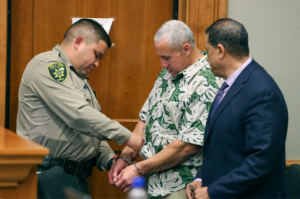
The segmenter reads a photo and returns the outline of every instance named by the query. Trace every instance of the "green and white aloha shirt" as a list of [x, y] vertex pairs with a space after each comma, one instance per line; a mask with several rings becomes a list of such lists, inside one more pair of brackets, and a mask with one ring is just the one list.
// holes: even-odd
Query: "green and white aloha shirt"
[[[209, 110], [223, 80], [213, 75], [205, 55], [195, 63], [178, 74], [175, 79], [165, 68], [160, 72], [153, 88], [140, 113], [140, 120], [145, 122], [145, 143], [140, 153], [143, 159], [150, 158], [165, 148], [168, 144], [177, 139], [189, 143], [196, 145], [203, 145], [204, 133], [206, 123], [208, 116]], [[161, 197], [175, 192], [185, 188], [186, 184], [191, 183], [202, 165], [202, 151], [199, 152], [181, 164], [170, 169], [154, 173], [148, 175], [148, 193], [150, 197]]]

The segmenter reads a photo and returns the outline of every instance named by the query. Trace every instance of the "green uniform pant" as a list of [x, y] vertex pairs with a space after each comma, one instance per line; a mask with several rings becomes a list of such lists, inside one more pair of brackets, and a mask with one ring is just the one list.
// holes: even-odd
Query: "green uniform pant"
[[64, 191], [65, 186], [66, 187], [70, 187], [81, 192], [85, 194], [88, 194], [88, 185], [85, 179], [84, 179], [80, 177], [65, 173], [65, 172], [62, 167], [58, 166], [54, 166], [54, 167], [47, 169], [43, 168], [39, 168], [40, 174], [38, 174], [38, 198], [46, 198], [44, 199], [53, 198], [60, 198], [58, 199], [66, 198]]

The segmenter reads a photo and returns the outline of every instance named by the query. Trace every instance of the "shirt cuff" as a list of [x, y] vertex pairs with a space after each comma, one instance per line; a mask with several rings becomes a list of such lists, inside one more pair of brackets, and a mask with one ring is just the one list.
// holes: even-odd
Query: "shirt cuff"
[[202, 182], [202, 179], [201, 178], [197, 178], [195, 179], [194, 180], [194, 181], [198, 181]]
[[101, 156], [98, 156], [97, 158], [96, 165], [99, 171], [108, 170], [110, 169], [106, 167], [109, 166], [109, 163], [113, 158], [115, 154], [113, 151], [111, 152], [110, 152]]
[[107, 167], [108, 172], [110, 170], [114, 159], [113, 158], [108, 162]]

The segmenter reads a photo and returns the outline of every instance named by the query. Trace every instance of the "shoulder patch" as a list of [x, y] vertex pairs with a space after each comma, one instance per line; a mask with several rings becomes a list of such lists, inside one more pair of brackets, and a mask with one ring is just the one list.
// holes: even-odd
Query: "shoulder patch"
[[49, 74], [52, 79], [57, 81], [61, 83], [63, 83], [67, 78], [68, 74], [67, 69], [65, 65], [65, 64], [58, 62], [51, 64], [47, 67], [48, 71]]

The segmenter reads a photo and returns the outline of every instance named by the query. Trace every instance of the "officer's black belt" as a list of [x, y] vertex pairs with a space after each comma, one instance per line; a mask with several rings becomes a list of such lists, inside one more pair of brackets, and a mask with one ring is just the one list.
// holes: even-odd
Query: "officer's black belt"
[[77, 176], [82, 176], [80, 177], [86, 178], [92, 174], [93, 165], [94, 163], [94, 159], [84, 162], [78, 162], [66, 159], [52, 158], [50, 154], [43, 159], [43, 163], [40, 165], [39, 166], [47, 169], [55, 166], [59, 166], [63, 168], [66, 173], [69, 174]]

